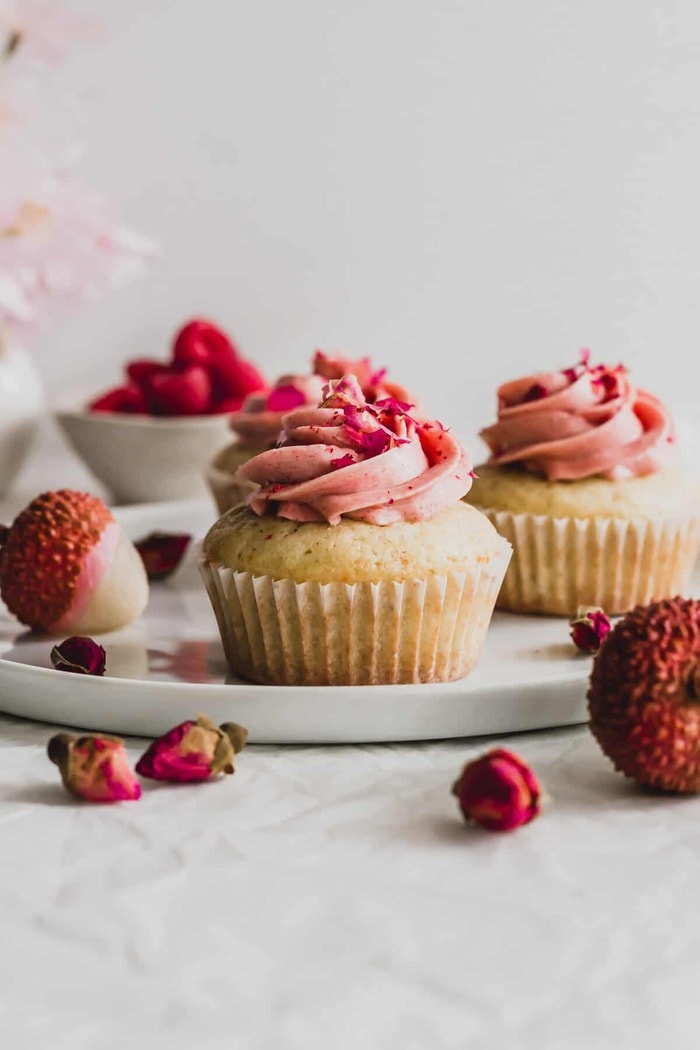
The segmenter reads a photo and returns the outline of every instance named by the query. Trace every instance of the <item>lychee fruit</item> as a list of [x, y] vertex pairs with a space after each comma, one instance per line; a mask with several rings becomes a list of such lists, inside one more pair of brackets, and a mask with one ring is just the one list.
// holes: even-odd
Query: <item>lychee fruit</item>
[[617, 770], [645, 785], [672, 792], [687, 793], [700, 792], [700, 601], [676, 597], [637, 607], [625, 616], [607, 636], [594, 661], [588, 694], [591, 731]]
[[30, 628], [50, 633], [91, 634], [115, 630], [132, 622], [143, 612], [148, 598], [148, 581], [141, 557], [102, 501], [88, 494], [70, 490], [45, 492], [31, 502], [19, 515], [11, 527], [0, 530], [0, 593], [9, 611]]

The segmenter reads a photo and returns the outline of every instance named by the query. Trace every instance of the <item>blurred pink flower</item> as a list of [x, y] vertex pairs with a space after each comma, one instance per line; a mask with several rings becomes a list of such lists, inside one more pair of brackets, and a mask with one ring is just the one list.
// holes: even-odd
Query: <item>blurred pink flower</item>
[[52, 305], [91, 296], [104, 289], [116, 286], [140, 271], [156, 249], [151, 242], [115, 222], [100, 194], [80, 182], [74, 171], [82, 150], [71, 142], [70, 108], [46, 78], [36, 74], [36, 63], [29, 62], [27, 73], [17, 75], [19, 55], [52, 63], [64, 53], [70, 44], [94, 36], [95, 23], [40, 0], [0, 0], [0, 263], [0, 331], [45, 320]]
[[34, 185], [25, 183], [27, 194], [10, 200], [0, 199], [0, 324], [23, 325], [36, 321], [52, 299], [71, 299], [91, 297], [102, 289], [116, 286], [135, 274], [155, 252], [155, 246], [145, 238], [113, 222], [100, 195], [63, 172], [61, 175], [37, 180]]
[[96, 34], [98, 25], [88, 18], [63, 9], [55, 3], [46, 3], [39, 0], [0, 0], [0, 61], [18, 57], [27, 57], [46, 63], [54, 63], [60, 60], [73, 44], [83, 41]]

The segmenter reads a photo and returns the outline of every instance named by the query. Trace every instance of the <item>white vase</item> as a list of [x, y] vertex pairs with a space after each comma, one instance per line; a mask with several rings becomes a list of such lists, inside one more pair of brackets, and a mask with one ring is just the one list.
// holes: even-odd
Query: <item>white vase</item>
[[4, 496], [18, 473], [29, 451], [44, 412], [45, 400], [43, 384], [35, 362], [29, 353], [14, 343], [3, 341], [0, 337], [0, 497]]

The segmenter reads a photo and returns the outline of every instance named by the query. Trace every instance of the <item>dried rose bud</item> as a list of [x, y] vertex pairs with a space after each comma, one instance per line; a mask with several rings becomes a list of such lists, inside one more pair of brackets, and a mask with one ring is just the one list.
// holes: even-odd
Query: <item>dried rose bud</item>
[[65, 732], [51, 738], [48, 744], [47, 751], [49, 759], [59, 767], [64, 785], [70, 793], [91, 802], [115, 802], [139, 799], [141, 792], [141, 787], [130, 767], [121, 739], [109, 736], [87, 735], [76, 738]]
[[498, 831], [507, 831], [529, 822], [537, 816], [540, 809], [541, 791], [535, 775], [518, 755], [504, 749], [495, 749], [466, 764], [452, 789], [466, 820], [472, 821], [489, 830]]
[[72, 636], [53, 647], [50, 654], [50, 658], [53, 665], [57, 670], [81, 674], [100, 676], [104, 675], [106, 667], [106, 654], [105, 649], [91, 638], [80, 636]]
[[575, 646], [581, 651], [587, 653], [593, 653], [598, 651], [605, 637], [611, 629], [611, 622], [606, 613], [600, 607], [579, 607], [576, 616], [570, 619], [569, 623], [571, 628], [570, 635]]
[[166, 578], [174, 572], [179, 565], [192, 538], [191, 534], [183, 534], [154, 531], [134, 544], [142, 558], [149, 580], [161, 580]]
[[245, 728], [235, 723], [225, 723], [219, 728], [207, 717], [200, 714], [195, 721], [189, 720], [178, 725], [153, 742], [136, 763], [136, 771], [142, 776], [154, 779], [181, 782], [194, 782], [207, 780], [221, 773], [232, 774], [234, 770], [234, 754], [242, 749], [249, 735]]

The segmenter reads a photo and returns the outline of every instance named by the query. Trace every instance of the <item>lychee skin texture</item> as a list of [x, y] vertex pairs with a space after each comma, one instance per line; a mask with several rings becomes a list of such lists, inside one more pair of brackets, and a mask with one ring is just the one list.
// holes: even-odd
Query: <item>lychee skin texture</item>
[[608, 635], [594, 660], [588, 695], [591, 731], [617, 770], [645, 785], [672, 792], [687, 793], [700, 792], [700, 601], [676, 597], [636, 608], [626, 615]]
[[85, 557], [98, 542], [104, 530], [114, 519], [102, 501], [88, 494], [69, 490], [43, 493], [20, 513], [7, 534], [0, 549], [0, 593], [9, 610], [23, 623], [33, 628], [48, 631], [63, 617], [70, 608], [76, 594]]

